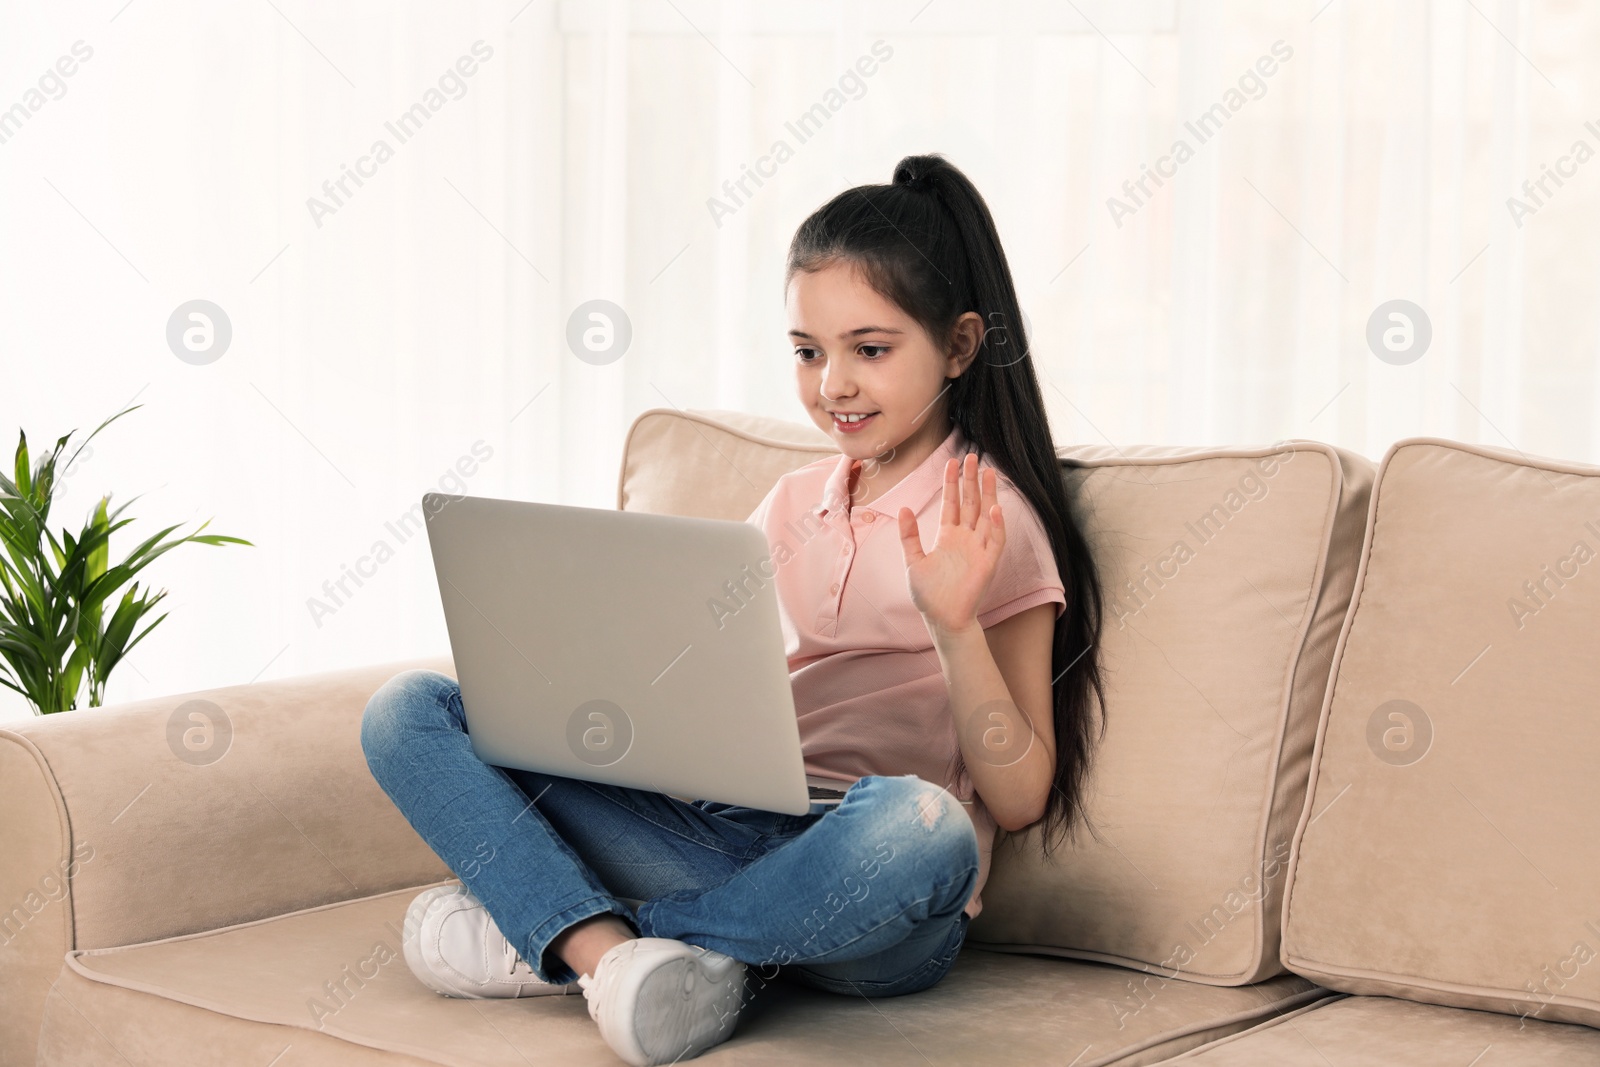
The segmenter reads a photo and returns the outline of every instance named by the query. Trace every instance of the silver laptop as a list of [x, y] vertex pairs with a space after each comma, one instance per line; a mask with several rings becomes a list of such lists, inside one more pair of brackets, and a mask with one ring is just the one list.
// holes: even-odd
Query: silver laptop
[[763, 532], [748, 523], [544, 504], [429, 492], [422, 503], [469, 734], [475, 755], [491, 764], [796, 815], [826, 810], [839, 802], [850, 781], [805, 774], [774, 584], [770, 579], [770, 550]]

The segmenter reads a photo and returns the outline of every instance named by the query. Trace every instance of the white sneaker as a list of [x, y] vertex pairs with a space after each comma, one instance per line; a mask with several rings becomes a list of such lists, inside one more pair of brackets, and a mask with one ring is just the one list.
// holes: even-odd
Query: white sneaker
[[577, 980], [603, 1038], [622, 1059], [635, 1067], [668, 1063], [692, 1058], [730, 1037], [745, 1002], [745, 964], [722, 953], [673, 939], [640, 936], [613, 947], [598, 960], [594, 975], [581, 975]]
[[544, 982], [501, 933], [483, 904], [460, 883], [427, 889], [412, 902], [406, 917], [402, 951], [411, 970], [427, 987], [444, 996], [468, 999], [514, 998], [582, 993], [577, 981], [561, 985]]

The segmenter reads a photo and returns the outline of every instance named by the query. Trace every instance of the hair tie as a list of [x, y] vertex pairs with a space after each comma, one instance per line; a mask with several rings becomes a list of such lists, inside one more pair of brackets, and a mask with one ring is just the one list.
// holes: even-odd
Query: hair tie
[[895, 183], [919, 192], [933, 193], [939, 184], [936, 176], [941, 170], [941, 161], [936, 157], [907, 157], [896, 167], [894, 179]]

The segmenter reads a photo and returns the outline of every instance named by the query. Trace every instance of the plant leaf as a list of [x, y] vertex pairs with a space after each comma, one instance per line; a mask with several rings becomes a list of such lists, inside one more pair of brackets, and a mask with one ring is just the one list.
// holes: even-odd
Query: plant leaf
[[79, 645], [69, 658], [63, 673], [63, 691], [69, 702], [74, 702], [80, 689], [85, 668], [89, 665], [91, 657], [89, 647]]
[[15, 455], [15, 487], [14, 491], [17, 496], [25, 498], [30, 495], [31, 485], [29, 459], [29, 451], [27, 447], [25, 432], [19, 430], [19, 441]]

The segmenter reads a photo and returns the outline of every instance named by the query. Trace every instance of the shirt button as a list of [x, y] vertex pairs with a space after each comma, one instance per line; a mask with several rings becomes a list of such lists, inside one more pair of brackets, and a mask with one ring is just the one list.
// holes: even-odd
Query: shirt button
[[873, 522], [875, 519], [875, 512], [868, 511], [863, 514], [863, 521], [869, 523]]
[[837, 594], [840, 588], [838, 584], [836, 582], [830, 586], [830, 594]]

